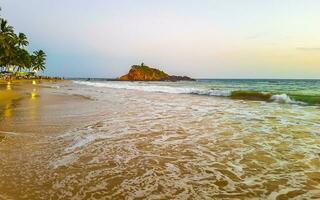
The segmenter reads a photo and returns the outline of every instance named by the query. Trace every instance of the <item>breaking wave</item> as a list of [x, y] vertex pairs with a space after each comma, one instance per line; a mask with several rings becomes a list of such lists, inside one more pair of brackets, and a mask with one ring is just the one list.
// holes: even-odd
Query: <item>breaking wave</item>
[[[299, 102], [292, 100], [288, 95], [284, 94], [279, 94], [281, 95], [272, 95], [271, 98], [272, 101], [280, 103], [299, 103]], [[303, 103], [302, 101], [301, 103]]]
[[136, 83], [111, 81], [102, 83], [102, 82], [76, 81], [73, 83], [95, 87], [104, 88], [112, 88], [119, 89], [136, 90], [150, 92], [158, 92], [176, 94], [189, 94], [210, 96], [223, 97], [228, 97], [232, 99], [247, 100], [260, 101], [273, 102], [287, 104], [313, 105], [320, 105], [320, 96], [301, 95], [293, 94], [287, 94], [283, 93], [278, 94], [274, 93], [257, 91], [243, 90], [228, 90], [214, 89], [178, 86], [156, 85], [147, 84], [139, 82]]
[[120, 82], [112, 81], [104, 83], [98, 82], [78, 81], [74, 81], [74, 83], [79, 84], [96, 87], [107, 88], [125, 89], [132, 90], [137, 90], [149, 92], [160, 92], [164, 93], [181, 94], [196, 94], [200, 95], [217, 96], [226, 96], [224, 97], [230, 96], [230, 92], [228, 91], [217, 90], [211, 89], [204, 89], [189, 87], [179, 87], [167, 86], [159, 85], [139, 84], [127, 82]]

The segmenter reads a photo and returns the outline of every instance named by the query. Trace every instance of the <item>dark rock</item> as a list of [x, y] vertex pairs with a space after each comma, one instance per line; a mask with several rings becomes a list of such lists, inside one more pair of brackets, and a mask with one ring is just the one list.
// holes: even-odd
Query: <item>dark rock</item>
[[169, 76], [169, 81], [195, 81], [195, 79], [193, 79], [187, 76], [177, 76], [171, 75], [173, 76]]

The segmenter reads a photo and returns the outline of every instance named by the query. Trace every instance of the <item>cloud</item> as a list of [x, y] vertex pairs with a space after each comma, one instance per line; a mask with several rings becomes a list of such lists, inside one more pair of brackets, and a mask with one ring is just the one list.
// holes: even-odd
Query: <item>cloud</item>
[[308, 47], [299, 47], [295, 49], [298, 49], [296, 50], [303, 51], [320, 51], [320, 47], [310, 47], [312, 48]]

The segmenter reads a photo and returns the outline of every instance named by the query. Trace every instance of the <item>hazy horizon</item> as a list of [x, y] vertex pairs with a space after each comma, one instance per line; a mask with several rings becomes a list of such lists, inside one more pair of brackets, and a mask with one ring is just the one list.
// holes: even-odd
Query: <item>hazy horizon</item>
[[260, 0], [228, 1], [209, 0], [195, 1], [148, 1], [144, 0], [132, 1], [128, 0], [120, 1], [107, 1], [97, 0], [93, 2], [81, 0], [71, 0], [67, 2], [43, 0], [20, 1], [16, 0], [3, 0], [1, 4], [1, 16], [8, 20], [17, 32], [25, 32], [30, 42], [30, 50], [42, 48], [47, 54], [47, 69], [45, 74], [54, 76], [75, 77], [115, 78], [126, 73], [131, 65], [143, 62], [147, 65], [154, 66], [171, 74], [180, 75], [186, 75], [196, 78], [237, 79], [316, 79], [320, 78], [320, 29], [318, 25], [319, 19], [320, 2], [315, 0], [304, 0], [264, 1]]

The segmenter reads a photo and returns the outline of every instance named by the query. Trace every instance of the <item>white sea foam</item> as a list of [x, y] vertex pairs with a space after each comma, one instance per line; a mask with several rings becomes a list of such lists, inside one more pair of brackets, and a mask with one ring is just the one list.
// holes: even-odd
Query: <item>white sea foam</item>
[[62, 166], [66, 166], [71, 164], [77, 161], [78, 159], [78, 157], [74, 154], [68, 154], [64, 156], [63, 156], [56, 160], [52, 161], [49, 165], [50, 167], [54, 169], [58, 168]]
[[[95, 87], [104, 88], [112, 88], [119, 89], [136, 90], [150, 92], [158, 92], [176, 94], [193, 94], [209, 96], [226, 97], [231, 96], [232, 91], [228, 90], [209, 89], [192, 87], [188, 86], [177, 86], [157, 85], [148, 83], [136, 82], [135, 83], [129, 82], [108, 81], [104, 82], [100, 82], [78, 81], [74, 81], [74, 83], [84, 85]], [[277, 103], [290, 104], [304, 104], [303, 102], [299, 102], [292, 99], [286, 94], [277, 94], [271, 96], [270, 100]], [[260, 92], [263, 93], [265, 92]]]
[[66, 152], [70, 152], [76, 149], [77, 148], [81, 147], [98, 139], [98, 136], [95, 134], [91, 134], [93, 135], [88, 135], [80, 137], [77, 138], [75, 143], [71, 146], [67, 147], [65, 150]]
[[290, 104], [299, 103], [299, 102], [293, 100], [286, 94], [281, 94], [279, 95], [275, 95], [271, 96], [271, 100], [275, 102], [280, 103]]
[[[243, 103], [239, 101], [232, 101], [221, 98], [216, 101], [200, 96], [193, 96], [187, 99], [185, 95], [174, 95], [175, 98], [169, 98], [165, 95], [139, 92], [135, 95], [122, 89], [106, 89], [102, 81], [100, 87], [72, 85], [75, 92], [79, 87], [85, 95], [97, 93], [97, 96], [107, 100], [95, 103], [107, 114], [97, 121], [71, 131], [58, 138], [57, 142], [51, 142], [58, 146], [61, 151], [53, 156], [54, 161], [50, 163], [51, 170], [59, 175], [59, 180], [55, 181], [55, 188], [49, 192], [60, 191], [57, 197], [64, 198], [64, 194], [72, 193], [75, 198], [83, 199], [87, 196], [101, 192], [117, 199], [124, 195], [133, 198], [137, 197], [155, 199], [167, 198], [172, 199], [210, 199], [214, 194], [216, 198], [246, 198], [249, 193], [256, 194], [257, 199], [273, 199], [280, 198], [295, 190], [302, 190], [306, 187], [312, 187], [315, 177], [310, 177], [309, 173], [317, 174], [317, 164], [315, 160], [318, 156], [316, 140], [320, 138], [317, 132], [318, 112], [314, 108], [298, 106], [275, 106], [275, 104]], [[140, 90], [150, 91], [148, 86], [182, 87], [198, 87], [190, 83], [126, 83], [116, 82], [111, 84], [135, 86]], [[278, 102], [289, 103], [295, 100], [283, 95], [274, 95], [273, 100]], [[316, 191], [308, 191], [295, 198], [308, 199], [316, 196]], [[279, 190], [274, 190], [264, 184], [267, 182], [273, 182], [279, 186]], [[270, 174], [270, 170], [284, 169], [279, 173]], [[59, 172], [63, 172], [61, 179]], [[297, 166], [291, 170], [292, 165]], [[252, 169], [252, 161], [255, 165]], [[270, 167], [266, 168], [266, 162]]]
[[152, 85], [139, 83], [117, 82], [107, 82], [103, 83], [99, 82], [77, 81], [74, 81], [74, 83], [84, 85], [96, 87], [100, 87], [120, 89], [137, 90], [149, 92], [159, 92], [177, 94], [195, 94], [213, 96], [230, 96], [230, 92], [228, 91], [217, 90], [209, 89], [205, 89], [190, 87], [178, 87], [159, 85]]

